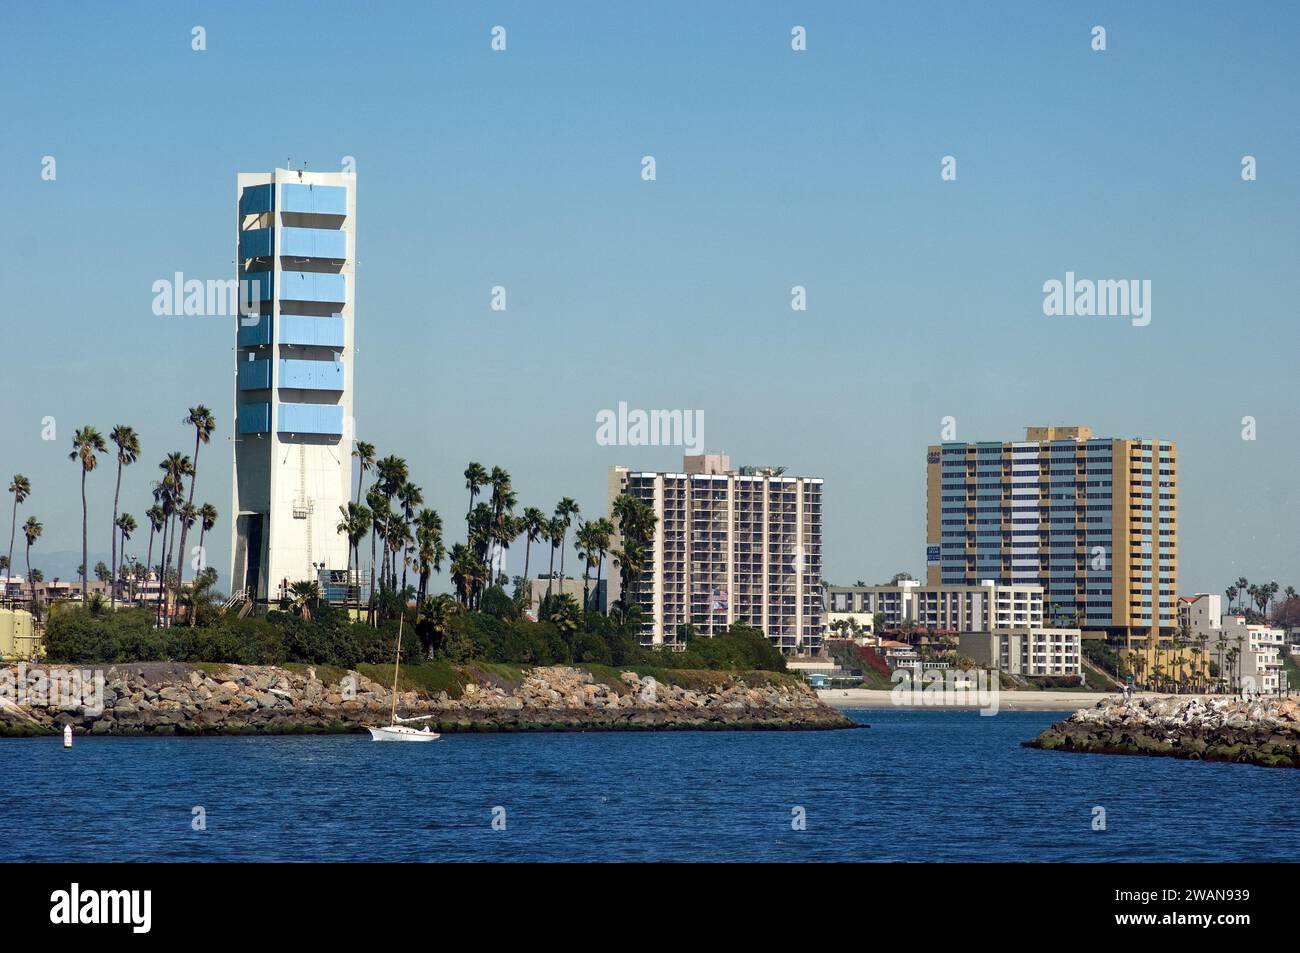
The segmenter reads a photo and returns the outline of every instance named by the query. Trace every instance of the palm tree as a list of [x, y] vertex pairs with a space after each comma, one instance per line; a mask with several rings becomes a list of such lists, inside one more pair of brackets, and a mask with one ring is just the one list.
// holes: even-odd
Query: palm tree
[[544, 513], [536, 507], [526, 507], [523, 512], [522, 519], [522, 530], [526, 538], [526, 552], [524, 577], [526, 586], [530, 586], [529, 577], [529, 561], [531, 544], [539, 541], [545, 533], [547, 520]]
[[1236, 587], [1239, 595], [1244, 596], [1247, 592], [1250, 584], [1245, 576], [1237, 578]]
[[493, 516], [487, 559], [489, 569], [493, 566], [492, 555], [492, 547], [506, 528], [506, 514], [512, 511], [517, 502], [517, 498], [513, 492], [509, 473], [499, 466], [493, 466], [488, 478], [488, 483], [491, 487], [490, 505]]
[[117, 451], [116, 456], [118, 465], [116, 478], [112, 520], [113, 532], [111, 542], [111, 568], [114, 582], [110, 598], [110, 606], [115, 609], [118, 556], [117, 546], [118, 512], [122, 471], [125, 466], [133, 464], [138, 460], [140, 449], [138, 436], [133, 428], [123, 425], [117, 425], [111, 430], [109, 439], [116, 445]]
[[564, 572], [564, 547], [565, 537], [574, 517], [580, 513], [578, 504], [572, 499], [564, 496], [557, 505], [555, 515], [563, 524], [560, 542], [560, 556], [561, 564], [560, 573], [561, 587], [563, 586]]
[[373, 444], [358, 441], [351, 455], [358, 460], [358, 472], [356, 496], [354, 502], [360, 505], [362, 482], [365, 473], [375, 465], [375, 448]]
[[[185, 505], [187, 512], [194, 513], [193, 503], [197, 479], [197, 468], [200, 446], [209, 442], [217, 424], [211, 411], [202, 404], [189, 409], [189, 414], [184, 422], [194, 426], [196, 432], [194, 457], [187, 500]], [[177, 598], [179, 602], [181, 588], [183, 581], [183, 566], [186, 538], [189, 526], [195, 521], [192, 514], [189, 521], [182, 520], [179, 550], [177, 554], [176, 575]]]
[[146, 573], [152, 572], [152, 552], [154, 537], [164, 529], [166, 522], [166, 515], [160, 504], [156, 503], [147, 509], [145, 514], [150, 524], [150, 533], [146, 559], [144, 567]]
[[[137, 529], [137, 522], [131, 513], [122, 512], [114, 522], [118, 532], [119, 544], [114, 553], [120, 552], [123, 564], [125, 560], [125, 543]], [[115, 600], [118, 581], [117, 574], [117, 562], [115, 562], [112, 600], [111, 604], [115, 609]]]
[[596, 560], [595, 549], [595, 542], [591, 522], [580, 522], [575, 531], [575, 550], [583, 565], [583, 592], [582, 611], [587, 612], [589, 603], [590, 570], [595, 567]]
[[8, 488], [14, 499], [11, 521], [11, 536], [8, 554], [9, 573], [12, 573], [12, 560], [14, 540], [16, 531], [16, 513], [18, 505], [25, 501], [30, 494], [31, 490], [30, 480], [23, 474], [15, 474]]
[[159, 570], [159, 587], [157, 605], [158, 618], [157, 625], [162, 626], [165, 618], [164, 595], [170, 605], [170, 594], [165, 591], [169, 588], [167, 576], [171, 553], [171, 547], [175, 546], [175, 517], [181, 505], [180, 501], [184, 483], [184, 477], [193, 473], [193, 465], [189, 457], [179, 452], [171, 452], [159, 465], [165, 476], [155, 487], [155, 496], [166, 517], [163, 533]]
[[545, 537], [550, 543], [551, 548], [550, 559], [550, 566], [548, 576], [547, 596], [551, 596], [554, 577], [554, 559], [556, 550], [563, 545], [564, 525], [561, 519], [553, 518], [546, 522]]
[[477, 496], [480, 488], [487, 484], [490, 475], [481, 464], [472, 461], [464, 471], [465, 485], [469, 493], [469, 504], [466, 517], [467, 523], [467, 532], [469, 528], [470, 516], [474, 509]]
[[1226, 655], [1228, 644], [1227, 635], [1220, 631], [1216, 644], [1219, 656], [1219, 680], [1225, 687], [1227, 683], [1226, 671], [1227, 667]]
[[438, 513], [430, 509], [421, 509], [415, 519], [415, 536], [419, 577], [419, 585], [417, 593], [417, 605], [423, 605], [427, 595], [428, 580], [431, 572], [441, 572], [441, 565], [446, 553], [442, 538], [443, 524]]
[[370, 592], [369, 609], [370, 621], [375, 622], [376, 596], [375, 588], [376, 576], [376, 547], [378, 539], [381, 535], [387, 522], [388, 504], [377, 483], [367, 493], [367, 508], [371, 515], [371, 536], [372, 548], [370, 570]]
[[614, 526], [607, 518], [601, 517], [589, 525], [592, 529], [592, 537], [591, 541], [595, 548], [597, 557], [596, 591], [599, 597], [603, 564], [605, 556], [609, 549], [614, 533]]
[[28, 575], [32, 612], [35, 619], [39, 622], [40, 618], [39, 607], [35, 598], [34, 586], [44, 581], [42, 570], [29, 568]]
[[[391, 508], [392, 501], [408, 478], [408, 469], [405, 461], [393, 455], [390, 455], [377, 461], [376, 465], [377, 479], [376, 483], [384, 497], [384, 527], [382, 532], [386, 543], [389, 541], [393, 516]], [[388, 565], [388, 557], [391, 547], [386, 545], [384, 552], [384, 570]], [[381, 571], [381, 582], [388, 577]]]
[[[214, 527], [219, 515], [217, 509], [211, 504], [206, 502], [197, 508], [196, 515], [200, 526], [199, 547], [200, 553], [204, 553], [204, 544], [206, 533]], [[197, 611], [200, 588], [196, 578], [196, 584], [191, 593], [191, 603], [190, 624], [193, 628], [197, 623]], [[215, 578], [201, 588], [205, 593], [215, 582]], [[208, 568], [204, 558], [204, 571]]]
[[[459, 613], [461, 606], [456, 600], [445, 594], [440, 594], [422, 602], [418, 620], [426, 623], [429, 632], [437, 636], [437, 641], [440, 645], [450, 630], [452, 619]], [[426, 646], [427, 657], [433, 658], [436, 646], [431, 638]]]
[[[423, 503], [422, 489], [411, 482], [403, 481], [396, 494], [406, 523], [409, 526], [415, 518], [416, 511]], [[406, 589], [407, 579], [407, 570], [408, 562], [403, 560], [402, 589]]]
[[339, 508], [341, 517], [336, 527], [336, 532], [345, 535], [348, 541], [348, 552], [347, 571], [348, 587], [347, 591], [350, 597], [353, 590], [352, 579], [352, 568], [354, 564], [354, 554], [359, 567], [359, 544], [369, 530], [372, 517], [371, 510], [357, 502], [351, 502]]
[[43, 525], [33, 516], [29, 516], [24, 524], [24, 532], [26, 544], [26, 561], [30, 600], [34, 613], [35, 607], [35, 600], [34, 583], [30, 561], [30, 550], [35, 541], [42, 535]]
[[314, 580], [304, 580], [292, 583], [289, 590], [290, 598], [290, 611], [294, 612], [303, 618], [309, 620], [320, 599], [320, 592], [319, 583]]
[[461, 604], [468, 608], [481, 576], [479, 561], [468, 545], [455, 543], [450, 554], [450, 566], [452, 579]]
[[1225, 592], [1228, 598], [1229, 607], [1229, 611], [1231, 611], [1235, 600], [1239, 591], [1235, 585], [1230, 585], [1226, 588]]
[[83, 516], [81, 580], [82, 584], [82, 602], [84, 607], [88, 602], [88, 582], [86, 572], [88, 557], [88, 541], [87, 537], [88, 517], [85, 489], [86, 475], [97, 467], [98, 461], [96, 454], [106, 452], [106, 444], [103, 437], [94, 427], [86, 426], [74, 432], [73, 447], [68, 459], [78, 462], [81, 468], [81, 492]]

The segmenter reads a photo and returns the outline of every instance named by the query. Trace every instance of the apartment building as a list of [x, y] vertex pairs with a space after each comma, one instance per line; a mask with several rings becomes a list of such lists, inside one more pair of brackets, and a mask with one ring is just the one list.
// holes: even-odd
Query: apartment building
[[[1284, 629], [1258, 624], [1248, 624], [1244, 616], [1229, 614], [1222, 617], [1221, 639], [1217, 636], [1206, 650], [1219, 664], [1220, 670], [1230, 685], [1236, 685], [1239, 677], [1241, 688], [1254, 693], [1276, 694], [1286, 686], [1282, 653], [1285, 649], [1286, 633]], [[1233, 649], [1237, 650], [1235, 664], [1228, 654]]]
[[975, 585], [927, 585], [915, 580], [902, 580], [894, 584], [870, 586], [827, 586], [827, 625], [846, 617], [879, 628], [897, 628], [908, 620], [917, 627], [946, 632], [982, 632], [1003, 628], [1042, 628], [1045, 615], [1043, 586], [1036, 584], [1000, 584], [989, 579]]
[[1024, 442], [949, 443], [931, 446], [927, 449], [927, 582], [931, 585], [972, 585], [989, 578], [999, 584], [1037, 584], [1044, 587], [1048, 625], [1082, 628], [1127, 643], [1171, 634], [1178, 626], [1177, 590], [1178, 564], [1177, 445], [1164, 440], [1095, 438], [1090, 427], [1028, 427]]
[[[657, 520], [647, 566], [629, 595], [646, 613], [640, 640], [650, 646], [672, 641], [679, 626], [692, 625], [698, 634], [711, 637], [737, 621], [760, 628], [780, 651], [794, 656], [820, 653], [823, 620], [822, 565], [822, 479], [785, 475], [784, 468], [744, 467], [733, 469], [726, 454], [686, 455], [681, 472], [643, 472], [617, 466], [609, 470], [609, 500], [625, 492], [641, 498], [653, 509]], [[615, 571], [610, 578], [610, 603], [621, 598], [620, 582]]]
[[983, 667], [994, 668], [1008, 673], [1036, 677], [1059, 676], [1078, 676], [1082, 674], [1081, 647], [1081, 633], [1077, 628], [1063, 629], [1038, 629], [1018, 628], [961, 634], [958, 639], [959, 651]]

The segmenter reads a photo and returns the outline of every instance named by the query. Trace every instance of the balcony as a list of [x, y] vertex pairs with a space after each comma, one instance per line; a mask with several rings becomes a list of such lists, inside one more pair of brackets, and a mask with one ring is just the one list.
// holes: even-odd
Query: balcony
[[242, 215], [247, 215], [268, 212], [272, 209], [272, 187], [269, 183], [245, 188], [240, 196], [239, 208]]
[[[279, 321], [279, 332], [278, 343], [292, 345], [325, 347], [341, 349], [345, 346], [345, 330], [343, 318], [339, 316], [324, 317], [291, 315], [281, 315]], [[248, 324], [241, 323], [238, 334], [239, 347], [253, 347], [270, 344], [272, 340], [272, 317], [268, 315], [259, 315], [254, 323]]]
[[338, 405], [329, 405], [281, 403], [278, 408], [277, 430], [282, 433], [341, 435], [343, 431], [343, 408]]
[[240, 404], [237, 409], [238, 429], [239, 434], [256, 434], [269, 432], [270, 426], [270, 405], [267, 401], [262, 403]]
[[280, 229], [278, 254], [284, 256], [341, 260], [346, 258], [347, 233], [342, 230], [285, 227]]
[[346, 299], [346, 277], [340, 274], [282, 271], [279, 293], [280, 300], [286, 300], [342, 304]]
[[330, 361], [281, 359], [279, 363], [279, 374], [277, 383], [280, 388], [291, 388], [313, 390], [340, 391], [344, 390], [343, 367], [342, 362]]
[[239, 391], [248, 390], [268, 389], [271, 385], [271, 368], [269, 359], [260, 359], [251, 361], [240, 361], [237, 367], [237, 382]]
[[320, 317], [282, 314], [280, 318], [279, 335], [279, 343], [286, 344], [340, 348], [345, 347], [345, 329], [342, 316]]
[[347, 234], [341, 230], [284, 227], [279, 230], [278, 245], [276, 249], [274, 230], [270, 228], [249, 229], [240, 233], [239, 242], [239, 255], [243, 259], [271, 256], [275, 254], [299, 258], [316, 258], [341, 260], [346, 258]]
[[282, 184], [280, 188], [281, 212], [343, 216], [347, 214], [347, 191], [346, 187], [299, 184]]

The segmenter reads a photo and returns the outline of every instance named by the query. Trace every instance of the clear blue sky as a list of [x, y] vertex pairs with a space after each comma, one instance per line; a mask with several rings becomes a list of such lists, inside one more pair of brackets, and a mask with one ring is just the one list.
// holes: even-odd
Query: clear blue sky
[[[546, 507], [571, 494], [589, 515], [603, 507], [606, 466], [676, 467], [676, 449], [598, 447], [594, 415], [625, 400], [633, 407], [703, 409], [706, 444], [744, 462], [781, 464], [826, 479], [826, 576], [834, 582], [924, 570], [924, 450], [952, 414], [961, 439], [1017, 439], [1027, 423], [1084, 423], [1103, 435], [1172, 438], [1182, 451], [1182, 590], [1219, 589], [1238, 575], [1300, 585], [1297, 534], [1297, 310], [1300, 15], [1293, 4], [1121, 3], [940, 4], [316, 3], [11, 4], [0, 40], [4, 230], [4, 414], [0, 421], [0, 473], [27, 472], [36, 489], [26, 508], [47, 525], [34, 562], [52, 576], [54, 552], [79, 550], [78, 470], [66, 457], [75, 426], [131, 423], [143, 434], [144, 458], [125, 478], [123, 507], [141, 517], [164, 452], [193, 447], [181, 417], [201, 401], [219, 414], [219, 437], [202, 454], [198, 496], [229, 516], [232, 361], [228, 320], [153, 316], [151, 283], [158, 278], [232, 276], [235, 174], [295, 162], [324, 171], [355, 155], [358, 178], [357, 421], [361, 437], [403, 457], [454, 536], [466, 502], [460, 474], [469, 459], [510, 470], [522, 503]], [[1082, 277], [1151, 279], [1154, 320], [1144, 329], [1120, 319], [1044, 317], [1041, 284], [1070, 270]], [[113, 467], [91, 475], [92, 551], [106, 552]], [[223, 519], [210, 549], [213, 565], [228, 573], [229, 524]], [[508, 28], [508, 52], [488, 49], [493, 24]], [[489, 288], [508, 288], [508, 312], [489, 310]], [[792, 25], [808, 28], [808, 52], [790, 51]], [[790, 311], [793, 284], [808, 287], [808, 311]], [[1259, 181], [1240, 180], [1244, 154], [1258, 157]], [[657, 157], [658, 182], [640, 180], [642, 155]], [[957, 157], [958, 181], [940, 181], [942, 155]], [[1107, 27], [1107, 52], [1089, 49], [1093, 24]], [[1258, 440], [1240, 440], [1242, 416], [1258, 418]], [[58, 442], [39, 440], [45, 415], [57, 418]], [[43, 155], [57, 158], [57, 181], [41, 181]], [[191, 50], [192, 26], [206, 28], [207, 51]]]

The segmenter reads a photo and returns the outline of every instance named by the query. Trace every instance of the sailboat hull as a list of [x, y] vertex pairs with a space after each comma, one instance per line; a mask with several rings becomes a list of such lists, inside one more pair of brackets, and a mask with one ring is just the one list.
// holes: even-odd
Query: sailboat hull
[[419, 730], [399, 725], [391, 725], [382, 727], [366, 726], [374, 741], [425, 742], [436, 740], [440, 737], [439, 733], [433, 731], [427, 728]]

